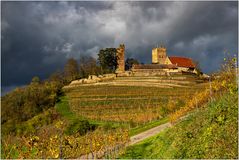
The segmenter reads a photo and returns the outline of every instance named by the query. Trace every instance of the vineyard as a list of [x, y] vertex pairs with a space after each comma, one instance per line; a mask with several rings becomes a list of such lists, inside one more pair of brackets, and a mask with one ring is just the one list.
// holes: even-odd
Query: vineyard
[[[165, 87], [130, 86], [128, 82], [127, 85], [112, 85], [108, 84], [104, 85], [86, 85], [78, 86], [71, 88], [65, 89], [65, 92], [69, 100], [70, 110], [77, 114], [79, 116], [84, 117], [91, 120], [102, 121], [116, 122], [125, 123], [129, 123], [134, 126], [161, 119], [161, 118], [165, 117], [170, 113], [174, 112], [185, 105], [185, 104], [194, 94], [203, 90], [209, 86], [205, 83], [186, 85], [185, 86], [164, 88]], [[141, 84], [145, 83], [142, 78]]]

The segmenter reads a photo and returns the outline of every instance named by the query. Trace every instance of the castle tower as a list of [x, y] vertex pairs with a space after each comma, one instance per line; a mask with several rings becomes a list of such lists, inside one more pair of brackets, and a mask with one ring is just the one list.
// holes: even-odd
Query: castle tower
[[166, 52], [166, 48], [162, 46], [155, 48], [152, 49], [152, 63], [155, 64], [165, 64], [166, 56], [167, 58]]
[[124, 44], [120, 44], [119, 48], [117, 48], [117, 51], [116, 56], [118, 57], [117, 60], [118, 65], [116, 71], [116, 73], [121, 73], [125, 71], [125, 62], [124, 58], [125, 52], [125, 45]]

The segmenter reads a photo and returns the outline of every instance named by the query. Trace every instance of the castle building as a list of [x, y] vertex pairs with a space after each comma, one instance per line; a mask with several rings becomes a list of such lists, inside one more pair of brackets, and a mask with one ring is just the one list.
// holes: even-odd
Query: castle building
[[[194, 64], [192, 59], [191, 58], [176, 56], [167, 56], [167, 51], [166, 47], [162, 46], [151, 49], [153, 50], [152, 51], [152, 64], [136, 64], [132, 66], [131, 71], [135, 73], [139, 73], [156, 74], [164, 75], [163, 74], [173, 73], [177, 74], [178, 73], [197, 73], [195, 64]], [[120, 44], [119, 48], [117, 48], [117, 57], [118, 66], [116, 70], [116, 73], [124, 73], [125, 71], [125, 61], [124, 63], [125, 48], [124, 44]]]
[[152, 51], [152, 64], [143, 64], [133, 65], [132, 70], [132, 71], [136, 72], [153, 73], [160, 73], [164, 74], [165, 72], [170, 73], [196, 73], [196, 67], [191, 58], [176, 56], [167, 56], [167, 51], [166, 47], [162, 46], [151, 49], [153, 50]]
[[166, 48], [161, 46], [160, 48], [153, 48], [152, 51], [152, 64], [164, 64], [167, 57], [166, 54]]
[[156, 64], [169, 65], [175, 65], [179, 70], [186, 71], [191, 71], [195, 69], [195, 65], [192, 60], [191, 58], [182, 57], [176, 56], [167, 56], [166, 49], [165, 47], [161, 46], [162, 47], [153, 48], [152, 53], [152, 64]]

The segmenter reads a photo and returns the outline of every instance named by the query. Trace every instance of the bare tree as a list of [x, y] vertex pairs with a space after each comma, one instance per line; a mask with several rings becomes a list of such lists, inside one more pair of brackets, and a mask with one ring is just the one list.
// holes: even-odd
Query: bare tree
[[71, 82], [71, 81], [76, 79], [79, 78], [79, 70], [77, 61], [73, 58], [72, 58], [68, 59], [68, 60], [64, 68], [64, 78], [66, 82], [67, 83]]

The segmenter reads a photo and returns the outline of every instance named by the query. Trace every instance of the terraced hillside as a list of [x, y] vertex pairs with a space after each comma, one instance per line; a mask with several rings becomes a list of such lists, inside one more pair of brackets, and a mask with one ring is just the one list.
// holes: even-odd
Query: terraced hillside
[[70, 105], [70, 109], [80, 116], [85, 117], [89, 119], [101, 121], [126, 122], [130, 123], [134, 125], [145, 123], [151, 121], [160, 119], [175, 111], [184, 105], [185, 101], [198, 92], [208, 87], [208, 83], [198, 83], [203, 81], [199, 81], [196, 76], [188, 75], [187, 76], [159, 77], [118, 77], [114, 80], [109, 82], [104, 82], [93, 84], [83, 84], [75, 87], [65, 88], [65, 92], [69, 100]]

